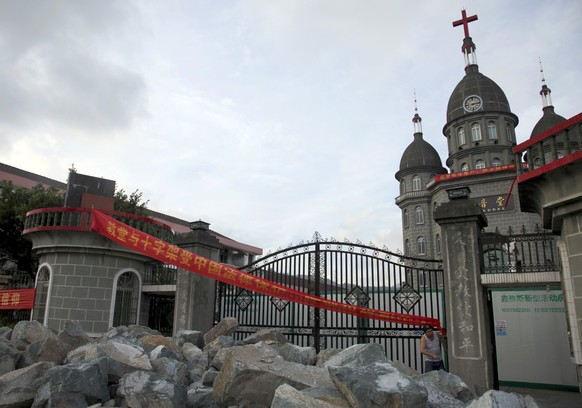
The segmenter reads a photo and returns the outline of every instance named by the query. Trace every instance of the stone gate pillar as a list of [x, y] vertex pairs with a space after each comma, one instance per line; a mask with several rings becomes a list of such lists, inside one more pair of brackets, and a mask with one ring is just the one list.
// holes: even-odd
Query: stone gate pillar
[[486, 293], [480, 282], [480, 253], [478, 245], [480, 232], [488, 223], [479, 205], [468, 199], [470, 191], [466, 186], [447, 190], [450, 201], [442, 204], [435, 210], [434, 219], [441, 227], [442, 244], [444, 267], [444, 287], [446, 303], [446, 317], [449, 370], [463, 379], [478, 395], [494, 387], [494, 365]]
[[[214, 323], [215, 293], [215, 280], [178, 268], [176, 287], [174, 319], [174, 333], [177, 333], [180, 329], [195, 330], [205, 333], [213, 327]], [[214, 261], [219, 261], [221, 244], [209, 231], [209, 224], [202, 221], [192, 223], [192, 232], [176, 237], [176, 245], [183, 249]]]

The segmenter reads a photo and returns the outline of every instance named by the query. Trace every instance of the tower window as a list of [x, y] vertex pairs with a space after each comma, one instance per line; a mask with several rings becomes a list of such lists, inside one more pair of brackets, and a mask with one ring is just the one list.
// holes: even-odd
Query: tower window
[[485, 161], [480, 159], [475, 162], [475, 169], [483, 169], [487, 166], [485, 166]]
[[457, 134], [458, 144], [460, 146], [465, 144], [466, 142], [464, 129], [462, 127], [457, 130]]
[[478, 123], [474, 123], [471, 126], [472, 141], [478, 141], [482, 140], [481, 129], [480, 125]]
[[498, 139], [496, 125], [494, 121], [489, 121], [487, 125], [488, 134], [488, 138], [491, 140]]
[[495, 167], [501, 166], [501, 160], [498, 158], [494, 158], [492, 161], [492, 166]]
[[506, 125], [507, 138], [509, 142], [514, 142], [515, 140], [514, 133], [512, 128], [510, 124], [508, 122]]
[[407, 209], [404, 209], [403, 212], [403, 223], [404, 227], [408, 227], [409, 223], [408, 217], [408, 213]]
[[417, 251], [418, 255], [424, 255], [426, 254], [426, 250], [425, 241], [424, 237], [420, 236], [417, 240]]
[[469, 165], [466, 163], [462, 163], [460, 170], [461, 171], [469, 171]]
[[407, 255], [407, 257], [410, 253], [410, 244], [408, 239], [405, 240], [404, 249], [404, 255]]
[[406, 192], [406, 187], [405, 180], [402, 180], [400, 184], [401, 194], [405, 194]]
[[417, 206], [415, 209], [415, 220], [416, 224], [424, 224], [424, 212], [421, 206]]
[[413, 191], [418, 191], [422, 189], [421, 180], [420, 176], [416, 175], [415, 175], [412, 180], [413, 187]]

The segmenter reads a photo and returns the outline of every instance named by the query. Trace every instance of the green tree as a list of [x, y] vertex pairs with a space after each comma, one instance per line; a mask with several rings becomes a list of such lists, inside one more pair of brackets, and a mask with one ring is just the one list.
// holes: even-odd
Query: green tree
[[137, 190], [128, 195], [123, 189], [115, 191], [114, 200], [114, 210], [117, 211], [144, 216], [148, 215], [147, 205], [149, 202], [149, 200], [145, 201], [142, 200], [143, 193]]
[[31, 249], [31, 243], [22, 237], [22, 233], [27, 212], [33, 209], [55, 207], [62, 207], [64, 202], [63, 194], [53, 187], [46, 188], [40, 184], [30, 189], [15, 187], [9, 182], [3, 181], [0, 190], [0, 267], [10, 263], [15, 263], [20, 271], [33, 271], [36, 267], [36, 260]]

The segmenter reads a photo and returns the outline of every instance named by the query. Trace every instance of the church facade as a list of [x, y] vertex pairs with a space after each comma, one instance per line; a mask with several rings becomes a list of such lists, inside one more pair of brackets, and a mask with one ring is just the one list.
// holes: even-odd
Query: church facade
[[[527, 386], [562, 385], [577, 388], [575, 367], [567, 350], [569, 341], [561, 284], [559, 256], [555, 243], [544, 238], [552, 236], [550, 231], [544, 231], [541, 216], [534, 212], [523, 212], [521, 200], [528, 198], [517, 191], [517, 165], [522, 166], [522, 160], [513, 153], [517, 143], [515, 130], [519, 122], [518, 116], [511, 109], [508, 98], [496, 82], [479, 71], [474, 41], [469, 34], [469, 23], [478, 19], [476, 15], [468, 17], [464, 9], [461, 18], [452, 26], [463, 26], [464, 34], [461, 50], [465, 61], [464, 74], [451, 93], [447, 104], [446, 119], [442, 132], [447, 141], [448, 154], [445, 160], [446, 169], [437, 151], [423, 136], [421, 116], [416, 111], [412, 120], [414, 127], [413, 140], [403, 153], [395, 176], [401, 187], [395, 201], [401, 210], [404, 254], [416, 258], [443, 259], [443, 245], [440, 225], [434, 219], [435, 210], [455, 194], [465, 194], [482, 210], [487, 220], [483, 235], [493, 241], [504, 243], [489, 249], [483, 244], [480, 256], [482, 264], [481, 283], [486, 289], [491, 303], [494, 341], [497, 347], [499, 378], [502, 384]], [[551, 92], [542, 76], [542, 116], [531, 132], [531, 138], [567, 120], [555, 112], [551, 100]], [[551, 152], [540, 153], [534, 150], [523, 158], [532, 167], [544, 165], [552, 153], [559, 158], [572, 148], [579, 151], [579, 146], [558, 146]], [[529, 370], [528, 362], [535, 361], [540, 364], [539, 355], [548, 355], [545, 374], [534, 368]], [[531, 237], [537, 234], [542, 238], [535, 243]], [[526, 237], [512, 240], [518, 233]], [[438, 282], [435, 291], [443, 287], [442, 282]], [[527, 245], [517, 242], [532, 239]], [[537, 328], [534, 334], [528, 323]], [[518, 303], [529, 298], [529, 303]]]

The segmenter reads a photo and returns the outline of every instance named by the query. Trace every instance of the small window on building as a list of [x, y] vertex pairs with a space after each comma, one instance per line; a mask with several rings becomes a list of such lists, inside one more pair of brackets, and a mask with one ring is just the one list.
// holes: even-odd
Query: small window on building
[[494, 121], [488, 121], [487, 128], [488, 133], [488, 137], [491, 141], [492, 140], [498, 139], [496, 125]]
[[485, 166], [485, 161], [480, 159], [475, 162], [475, 169], [483, 169], [487, 166]]
[[417, 251], [418, 255], [426, 255], [426, 250], [425, 241], [424, 237], [420, 236], [422, 237], [418, 237], [417, 242]]
[[424, 224], [424, 212], [421, 206], [417, 206], [415, 209], [415, 218], [416, 224]]
[[404, 209], [403, 212], [403, 225], [404, 227], [408, 227], [409, 226], [408, 213], [407, 209]]
[[126, 271], [117, 277], [115, 284], [114, 293], [113, 321], [112, 323], [113, 327], [124, 325], [125, 326], [132, 324], [138, 324], [138, 308], [140, 288], [140, 282], [136, 273], [132, 271]]
[[46, 325], [46, 316], [50, 301], [49, 295], [51, 283], [51, 271], [48, 266], [44, 265], [38, 271], [36, 276], [35, 287], [36, 291], [35, 294], [34, 306], [32, 316], [32, 320], [35, 320], [44, 325]]
[[458, 144], [460, 146], [466, 144], [466, 140], [464, 130], [462, 127], [457, 130], [457, 134]]
[[413, 191], [418, 191], [422, 189], [421, 178], [420, 176], [416, 175], [415, 175], [412, 180], [413, 184]]
[[466, 163], [462, 163], [460, 170], [461, 171], [469, 171], [469, 165]]
[[498, 158], [493, 158], [492, 162], [492, 166], [495, 167], [501, 166], [501, 164], [502, 164], [500, 159]]
[[481, 129], [479, 123], [473, 123], [471, 126], [472, 141], [478, 141], [482, 140]]
[[409, 254], [410, 256], [410, 244], [408, 239], [406, 239], [404, 245], [404, 255], [408, 256]]
[[403, 179], [400, 184], [400, 186], [401, 194], [405, 194], [406, 192], [406, 184], [404, 179]]
[[509, 142], [514, 142], [515, 140], [513, 129], [509, 123], [508, 124], [507, 122], [506, 127], [507, 138]]

